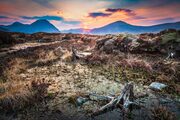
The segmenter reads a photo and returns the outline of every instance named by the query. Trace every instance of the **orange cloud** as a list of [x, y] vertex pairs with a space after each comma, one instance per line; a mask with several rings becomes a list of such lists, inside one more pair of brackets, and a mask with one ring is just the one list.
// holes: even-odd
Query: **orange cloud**
[[143, 19], [145, 18], [137, 15], [136, 14], [133, 10], [126, 9], [122, 9], [118, 8], [120, 9], [104, 9], [103, 11], [99, 12], [94, 12], [94, 14], [89, 15], [83, 18], [85, 19], [81, 20], [83, 21], [82, 27], [86, 26], [86, 28], [91, 28], [100, 27], [113, 22], [121, 20], [122, 21], [127, 21], [137, 19]]
[[120, 9], [112, 9], [101, 11], [103, 13], [109, 13], [109, 11], [112, 11], [113, 13], [111, 15], [95, 17], [84, 17], [82, 26], [85, 26], [89, 28], [101, 27], [107, 24], [117, 21], [121, 20], [134, 25], [148, 26], [150, 25], [159, 24], [165, 22], [175, 22], [180, 20], [180, 13], [178, 12], [180, 7], [180, 5], [178, 4], [173, 4], [169, 5], [165, 5], [160, 7], [159, 6], [151, 7], [147, 7], [139, 8], [132, 10], [127, 11], [119, 8]]

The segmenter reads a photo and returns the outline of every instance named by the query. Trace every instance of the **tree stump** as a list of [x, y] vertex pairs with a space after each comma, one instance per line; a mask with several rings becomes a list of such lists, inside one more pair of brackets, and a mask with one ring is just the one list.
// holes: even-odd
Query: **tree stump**
[[123, 112], [127, 112], [132, 111], [132, 107], [133, 105], [137, 105], [134, 101], [133, 85], [133, 83], [130, 83], [126, 84], [124, 88], [123, 88], [121, 93], [120, 95], [115, 97], [106, 96], [103, 98], [108, 98], [105, 100], [109, 100], [109, 103], [103, 106], [99, 109], [97, 111], [93, 112], [91, 116], [93, 116], [94, 117], [112, 110], [116, 108], [120, 108]]

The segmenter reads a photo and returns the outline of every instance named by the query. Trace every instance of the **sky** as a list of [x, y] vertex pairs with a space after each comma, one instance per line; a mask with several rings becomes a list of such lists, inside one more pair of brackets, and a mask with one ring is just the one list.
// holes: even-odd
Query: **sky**
[[123, 21], [135, 25], [147, 26], [164, 23], [175, 22], [180, 21], [180, 0], [0, 0], [0, 25], [8, 25], [13, 23], [17, 21], [26, 24], [30, 24], [35, 21], [40, 19], [44, 19], [48, 20], [60, 30], [74, 29], [79, 28], [89, 29], [101, 27], [116, 21]]

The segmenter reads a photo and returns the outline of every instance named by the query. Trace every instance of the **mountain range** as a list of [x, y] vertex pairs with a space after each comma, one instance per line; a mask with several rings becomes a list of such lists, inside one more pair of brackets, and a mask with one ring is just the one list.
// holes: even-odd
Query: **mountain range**
[[[132, 25], [122, 21], [118, 21], [111, 23], [102, 27], [93, 29], [82, 29], [84, 28], [65, 30], [61, 31], [63, 33], [70, 33], [89, 34], [109, 34], [126, 33], [140, 33], [151, 32], [153, 33], [161, 31], [165, 29], [180, 29], [180, 22], [170, 23], [161, 24], [150, 26], [140, 26]], [[13, 32], [20, 32], [32, 34], [32, 33], [41, 32], [54, 33], [58, 33], [60, 32], [55, 26], [48, 21], [46, 20], [38, 20], [31, 24], [23, 24], [19, 22], [16, 22], [10, 25], [4, 26], [5, 25], [0, 25], [0, 31]]]
[[102, 27], [93, 29], [91, 31], [92, 34], [109, 34], [124, 33], [141, 33], [150, 32], [152, 33], [159, 32], [165, 29], [180, 29], [180, 22], [170, 23], [161, 24], [157, 25], [149, 26], [138, 26], [132, 25], [122, 21], [119, 21], [112, 23]]
[[5, 31], [1, 29], [5, 29], [7, 32], [7, 30], [11, 32], [19, 32], [31, 34], [33, 33], [40, 32], [55, 33], [59, 33], [60, 31], [53, 25], [48, 21], [46, 20], [38, 20], [36, 21], [31, 24], [23, 24], [19, 22], [16, 22], [10, 25], [6, 26], [1, 25], [0, 28], [1, 31]]

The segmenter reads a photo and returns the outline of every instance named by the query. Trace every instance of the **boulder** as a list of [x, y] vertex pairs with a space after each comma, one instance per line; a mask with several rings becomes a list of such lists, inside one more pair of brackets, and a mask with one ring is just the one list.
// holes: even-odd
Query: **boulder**
[[98, 50], [102, 49], [103, 45], [104, 47], [105, 42], [109, 40], [111, 38], [108, 38], [104, 37], [106, 38], [101, 38], [96, 41], [96, 49]]
[[123, 40], [119, 40], [118, 43], [116, 43], [117, 48], [122, 52], [127, 52], [128, 50], [128, 46], [130, 42], [131, 44], [132, 40], [132, 39], [127, 37], [125, 37], [123, 38], [121, 39]]
[[104, 44], [103, 49], [102, 47], [103, 51], [105, 51], [107, 53], [112, 53], [115, 48], [115, 40], [113, 39], [109, 39], [111, 40], [107, 40]]

